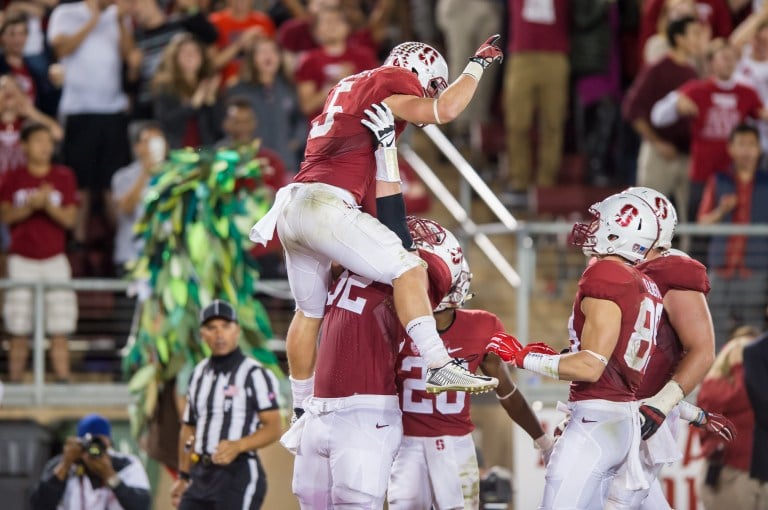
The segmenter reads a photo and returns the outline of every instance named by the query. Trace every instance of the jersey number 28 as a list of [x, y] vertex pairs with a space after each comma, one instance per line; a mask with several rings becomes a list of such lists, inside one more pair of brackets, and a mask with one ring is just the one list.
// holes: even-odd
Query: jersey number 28
[[448, 394], [453, 392], [444, 392], [436, 395], [434, 401], [430, 398], [421, 398], [413, 393], [416, 391], [426, 392], [426, 383], [425, 376], [427, 368], [423, 358], [415, 356], [408, 356], [403, 359], [401, 369], [406, 372], [413, 371], [414, 367], [420, 369], [421, 378], [412, 377], [403, 380], [402, 398], [403, 400], [402, 411], [423, 414], [434, 414], [435, 408], [442, 414], [458, 414], [463, 410], [466, 403], [466, 392], [455, 392], [456, 401], [452, 402], [448, 402]]

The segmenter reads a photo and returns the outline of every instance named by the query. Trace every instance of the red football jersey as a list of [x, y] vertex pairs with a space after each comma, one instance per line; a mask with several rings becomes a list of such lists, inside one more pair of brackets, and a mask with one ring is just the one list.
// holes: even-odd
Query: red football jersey
[[[393, 395], [397, 393], [395, 381], [395, 366], [399, 344], [406, 336], [395, 312], [391, 286], [373, 281], [346, 271], [330, 287], [317, 355], [315, 371], [314, 396], [321, 398], [339, 398], [358, 394], [381, 395]], [[433, 307], [437, 305], [448, 292], [452, 283], [450, 271], [445, 263], [436, 255], [420, 250], [419, 254], [428, 264], [429, 291]]]
[[[397, 383], [400, 396], [404, 434], [409, 436], [426, 437], [433, 437], [445, 435], [460, 436], [470, 433], [475, 428], [470, 418], [470, 397], [464, 392], [449, 391], [435, 395], [426, 393], [426, 364], [409, 338], [403, 345], [398, 356], [397, 373]], [[475, 372], [485, 357], [487, 344], [492, 334], [504, 330], [502, 323], [494, 314], [480, 310], [457, 310], [454, 323], [440, 335], [451, 356], [466, 359], [470, 372]]]
[[[350, 191], [359, 205], [374, 180], [376, 171], [373, 133], [359, 122], [365, 117], [363, 111], [393, 95], [410, 95], [422, 97], [424, 93], [415, 73], [399, 67], [385, 66], [357, 74], [341, 80], [330, 92], [322, 113], [313, 120], [308, 138], [304, 161], [294, 180], [298, 182], [322, 182]], [[406, 121], [396, 121], [397, 136], [405, 129]]]
[[[670, 254], [647, 261], [637, 266], [638, 270], [655, 281], [663, 297], [670, 290], [681, 290], [701, 292], [707, 294], [711, 288], [705, 266], [681, 252], [673, 250]], [[676, 333], [670, 323], [666, 312], [663, 312], [659, 323], [656, 340], [656, 346], [636, 395], [638, 399], [648, 398], [656, 394], [671, 378], [683, 355], [683, 349]]]
[[698, 115], [691, 120], [691, 161], [689, 174], [693, 182], [705, 182], [713, 173], [726, 171], [730, 165], [730, 158], [727, 152], [727, 142], [733, 128], [742, 122], [748, 116], [757, 117], [763, 105], [755, 90], [750, 87], [737, 83], [730, 87], [725, 88], [712, 79], [689, 81], [678, 90], [689, 97], [698, 107]]
[[595, 382], [571, 382], [570, 401], [601, 399], [618, 402], [633, 401], [654, 348], [658, 322], [662, 313], [662, 297], [656, 283], [633, 267], [619, 262], [608, 260], [598, 260], [585, 270], [579, 282], [569, 326], [571, 351], [576, 352], [581, 349], [580, 340], [586, 316], [581, 310], [581, 301], [587, 297], [614, 301], [620, 308], [622, 316], [619, 338], [601, 378]]

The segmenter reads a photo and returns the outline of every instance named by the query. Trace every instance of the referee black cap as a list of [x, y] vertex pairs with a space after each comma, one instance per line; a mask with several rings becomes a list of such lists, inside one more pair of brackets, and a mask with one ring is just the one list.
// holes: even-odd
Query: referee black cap
[[222, 319], [232, 322], [237, 322], [238, 320], [234, 307], [226, 301], [217, 299], [212, 302], [200, 312], [200, 324], [201, 326], [210, 320], [215, 318]]

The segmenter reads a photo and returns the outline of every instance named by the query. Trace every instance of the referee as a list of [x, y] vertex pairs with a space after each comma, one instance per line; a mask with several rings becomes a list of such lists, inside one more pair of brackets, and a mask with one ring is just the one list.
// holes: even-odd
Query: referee
[[281, 432], [281, 418], [277, 398], [277, 381], [274, 375], [254, 360], [245, 356], [238, 346], [241, 331], [234, 308], [227, 302], [216, 300], [201, 311], [200, 318], [201, 336], [211, 349], [212, 356], [201, 361], [195, 368], [190, 382], [180, 435], [179, 456], [180, 477], [172, 487], [172, 501], [181, 510], [255, 510], [261, 508], [266, 492], [266, 477], [255, 451], [277, 440]]

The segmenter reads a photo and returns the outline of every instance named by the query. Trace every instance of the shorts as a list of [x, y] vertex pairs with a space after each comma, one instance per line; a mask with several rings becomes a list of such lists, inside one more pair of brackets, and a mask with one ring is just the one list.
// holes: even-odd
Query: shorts
[[78, 189], [98, 192], [111, 189], [111, 179], [116, 170], [128, 164], [131, 159], [131, 155], [128, 137], [128, 117], [123, 113], [114, 113], [110, 114], [82, 114], [68, 115], [65, 119], [65, 134], [62, 150], [63, 162], [74, 171], [77, 179]]
[[[47, 259], [37, 260], [15, 255], [8, 256], [8, 278], [14, 280], [55, 282], [71, 280], [71, 267], [66, 256], [62, 254]], [[78, 314], [77, 299], [74, 291], [66, 289], [53, 289], [45, 291], [44, 302], [45, 326], [47, 335], [64, 335], [75, 332]], [[13, 336], [31, 336], [33, 329], [34, 297], [34, 289], [27, 287], [11, 288], [6, 292], [3, 313], [6, 328]]]

